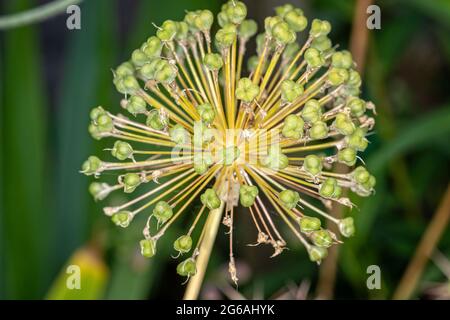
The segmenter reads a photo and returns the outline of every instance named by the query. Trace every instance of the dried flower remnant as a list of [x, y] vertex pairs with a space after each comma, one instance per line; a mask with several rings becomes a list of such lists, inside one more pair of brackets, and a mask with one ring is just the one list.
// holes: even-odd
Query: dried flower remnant
[[[89, 190], [96, 200], [103, 200], [112, 192], [122, 189], [124, 193], [133, 194], [138, 188], [145, 191], [119, 206], [103, 208], [117, 226], [127, 227], [138, 214], [147, 216], [140, 245], [142, 255], [149, 258], [157, 254], [157, 242], [180, 216], [191, 221], [189, 229], [174, 240], [173, 247], [177, 257], [184, 256], [176, 269], [178, 273], [189, 278], [198, 272], [197, 259], [209, 225], [200, 218], [218, 210], [230, 236], [230, 274], [237, 281], [234, 265], [233, 230], [237, 205], [245, 208], [238, 214], [248, 213], [255, 225], [257, 233], [256, 244], [268, 244], [274, 248], [274, 256], [283, 252], [287, 244], [276, 223], [279, 219], [288, 226], [306, 249], [311, 260], [320, 263], [326, 256], [329, 247], [340, 242], [338, 236], [323, 227], [325, 219], [335, 223], [343, 237], [351, 237], [355, 231], [352, 217], [337, 219], [329, 215], [311, 199], [317, 199], [327, 206], [331, 204], [353, 206], [349, 199], [342, 197], [342, 189], [348, 189], [362, 196], [368, 196], [374, 191], [375, 179], [360, 163], [360, 154], [368, 145], [367, 136], [375, 121], [367, 112], [374, 111], [374, 105], [359, 98], [361, 80], [349, 51], [336, 51], [328, 37], [332, 27], [329, 22], [317, 19], [308, 22], [302, 10], [289, 4], [276, 8], [276, 15], [266, 18], [264, 32], [256, 36], [257, 54], [244, 63], [247, 43], [257, 34], [257, 22], [246, 20], [247, 8], [241, 1], [228, 1], [216, 18], [220, 28], [214, 36], [210, 32], [215, 18], [209, 10], [189, 11], [183, 21], [167, 20], [138, 48], [132, 52], [130, 59], [115, 69], [113, 84], [124, 97], [120, 104], [130, 115], [114, 115], [100, 106], [92, 110], [89, 131], [95, 139], [116, 138], [109, 152], [117, 161], [106, 161], [92, 155], [82, 166], [81, 172], [98, 178], [104, 173], [117, 174], [117, 183], [93, 182]], [[330, 168], [337, 162], [356, 168], [349, 173], [333, 172]], [[308, 33], [307, 40], [300, 46], [296, 41], [298, 32]], [[187, 208], [197, 200], [201, 207], [193, 216]], [[202, 227], [199, 237], [195, 238], [192, 231]], [[145, 185], [152, 181], [156, 183], [145, 190]]]

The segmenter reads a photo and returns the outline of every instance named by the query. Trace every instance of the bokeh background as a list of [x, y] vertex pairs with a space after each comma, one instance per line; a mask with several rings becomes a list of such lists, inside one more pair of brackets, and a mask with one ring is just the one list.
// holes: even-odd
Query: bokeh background
[[[181, 298], [183, 292], [182, 279], [175, 273], [176, 261], [170, 258], [171, 235], [160, 241], [158, 255], [150, 261], [144, 260], [138, 252], [139, 226], [118, 230], [103, 216], [100, 205], [93, 201], [87, 190], [90, 179], [78, 173], [79, 166], [88, 155], [101, 152], [105, 145], [90, 138], [87, 131], [89, 109], [100, 104], [118, 112], [119, 95], [113, 90], [111, 69], [128, 58], [132, 50], [155, 32], [151, 22], [159, 24], [166, 19], [182, 19], [186, 10], [206, 8], [218, 13], [222, 0], [85, 0], [81, 5], [82, 29], [71, 31], [66, 28], [67, 15], [63, 14], [38, 24], [0, 32], [0, 299], [124, 299]], [[367, 199], [353, 199], [360, 210], [352, 210], [357, 223], [357, 235], [339, 247], [339, 252], [319, 268], [308, 260], [303, 248], [294, 245], [280, 256], [272, 259], [268, 248], [245, 246], [256, 238], [247, 218], [238, 219], [236, 251], [240, 281], [238, 291], [227, 281], [227, 239], [222, 228], [207, 273], [202, 297], [211, 299], [268, 298], [300, 299], [329, 298], [343, 299], [450, 298], [450, 232], [447, 224], [450, 211], [449, 194], [450, 139], [450, 2], [446, 0], [378, 0], [382, 15], [381, 29], [368, 33], [362, 97], [376, 102], [378, 114], [376, 130], [365, 156], [368, 169], [375, 174], [378, 182], [376, 195]], [[333, 28], [330, 38], [342, 48], [362, 45], [354, 32], [356, 0], [245, 0], [249, 8], [249, 17], [257, 20], [261, 27], [265, 15], [273, 14], [272, 7], [289, 2], [304, 9], [307, 16], [331, 20]], [[1, 0], [0, 16], [28, 9], [50, 1], [24, 0]], [[69, 290], [65, 287], [66, 265], [79, 264], [82, 274], [82, 290]], [[368, 265], [378, 265], [381, 270], [381, 290], [368, 290], [366, 285]], [[398, 286], [413, 282], [413, 289]], [[365, 26], [358, 23], [356, 30]]]

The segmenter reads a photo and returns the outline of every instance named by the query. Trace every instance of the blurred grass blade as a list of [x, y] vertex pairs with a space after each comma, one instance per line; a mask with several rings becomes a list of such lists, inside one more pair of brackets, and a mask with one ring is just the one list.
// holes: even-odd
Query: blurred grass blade
[[[3, 161], [1, 169], [3, 202], [1, 207], [3, 244], [2, 253], [5, 262], [4, 287], [6, 297], [18, 299], [27, 298], [38, 298], [44, 292], [45, 284], [49, 279], [49, 270], [47, 265], [49, 254], [50, 216], [46, 206], [47, 188], [45, 179], [48, 163], [46, 157], [46, 119], [45, 98], [43, 88], [40, 52], [37, 29], [28, 27], [9, 31], [3, 34], [4, 51], [2, 76], [4, 80], [3, 86], [2, 121], [0, 126], [2, 131], [2, 155]], [[18, 0], [5, 3], [6, 14], [27, 9], [34, 5], [34, 1]]]
[[77, 250], [69, 260], [54, 282], [46, 298], [52, 300], [88, 300], [101, 299], [105, 288], [108, 276], [108, 270], [101, 258], [98, 251], [92, 248], [87, 247]]

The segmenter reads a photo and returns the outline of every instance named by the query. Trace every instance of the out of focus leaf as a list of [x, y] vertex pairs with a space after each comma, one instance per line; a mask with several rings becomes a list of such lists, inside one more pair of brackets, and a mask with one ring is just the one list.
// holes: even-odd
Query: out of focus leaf
[[[2, 165], [1, 169], [3, 202], [0, 211], [2, 215], [2, 254], [5, 263], [3, 287], [7, 298], [38, 298], [43, 292], [46, 283], [49, 279], [49, 271], [46, 265], [49, 257], [50, 214], [47, 205], [46, 168], [48, 164], [45, 153], [46, 121], [45, 97], [43, 93], [41, 60], [37, 28], [25, 27], [3, 33], [3, 47], [4, 51], [2, 76], [3, 82], [1, 137], [2, 153]], [[15, 12], [29, 8], [35, 1], [19, 0], [5, 3], [6, 12]]]
[[108, 270], [97, 250], [93, 248], [87, 247], [77, 250], [69, 260], [54, 282], [49, 291], [46, 298], [50, 300], [86, 300], [101, 299], [105, 288], [108, 276]]
[[450, 26], [450, 2], [447, 0], [435, 0], [431, 1], [423, 0], [400, 0], [400, 6], [411, 6], [415, 8], [422, 13], [428, 14], [430, 16], [448, 27]]

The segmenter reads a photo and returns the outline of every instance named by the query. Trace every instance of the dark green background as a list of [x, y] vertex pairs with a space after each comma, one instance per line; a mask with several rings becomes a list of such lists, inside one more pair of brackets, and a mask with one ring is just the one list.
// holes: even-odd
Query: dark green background
[[[183, 290], [182, 281], [175, 273], [176, 262], [169, 257], [172, 238], [162, 242], [158, 257], [150, 262], [141, 260], [136, 246], [140, 231], [138, 227], [121, 230], [112, 227], [86, 191], [90, 180], [77, 172], [81, 163], [88, 155], [101, 152], [104, 142], [94, 142], [87, 133], [88, 113], [91, 108], [100, 104], [118, 112], [119, 95], [113, 90], [111, 69], [128, 58], [132, 50], [154, 32], [152, 22], [159, 24], [166, 19], [181, 19], [186, 10], [207, 8], [217, 13], [222, 2], [218, 0], [178, 0], [150, 1], [88, 0], [82, 4], [82, 30], [67, 31], [64, 14], [38, 25], [0, 32], [0, 299], [36, 299], [67, 296], [48, 295], [51, 285], [60, 286], [57, 275], [77, 249], [87, 248], [93, 260], [92, 269], [105, 277], [106, 281], [91, 282], [94, 289], [77, 293], [76, 298], [181, 298]], [[357, 236], [342, 245], [337, 274], [336, 298], [390, 298], [449, 182], [450, 146], [450, 2], [445, 0], [376, 0], [382, 11], [382, 29], [371, 32], [363, 88], [363, 97], [376, 103], [378, 112], [376, 134], [371, 137], [371, 145], [364, 157], [369, 169], [376, 175], [378, 182], [376, 195], [367, 199], [355, 199], [359, 208], [353, 212], [357, 222]], [[280, 257], [269, 259], [270, 250], [245, 247], [255, 236], [247, 218], [238, 221], [238, 235], [250, 233], [249, 237], [237, 236], [236, 254], [242, 268], [240, 292], [250, 299], [256, 291], [270, 298], [291, 282], [311, 281], [310, 297], [314, 297], [319, 268], [308, 261], [302, 247], [294, 245]], [[348, 48], [355, 1], [346, 0], [332, 1], [279, 1], [247, 0], [249, 15], [262, 25], [264, 16], [272, 13], [272, 7], [287, 2], [299, 5], [309, 18], [317, 17], [331, 20], [333, 27], [331, 38], [343, 48]], [[207, 274], [204, 297], [224, 297], [217, 287], [224, 287], [228, 251], [226, 238], [222, 229]], [[447, 278], [430, 261], [415, 296], [423, 296], [428, 282], [449, 283]], [[0, 2], [0, 15], [26, 10], [46, 1], [5, 0]], [[366, 287], [366, 267], [373, 264], [380, 265], [382, 272], [382, 290], [369, 291]], [[447, 231], [437, 248], [447, 257], [450, 253], [450, 232]]]

